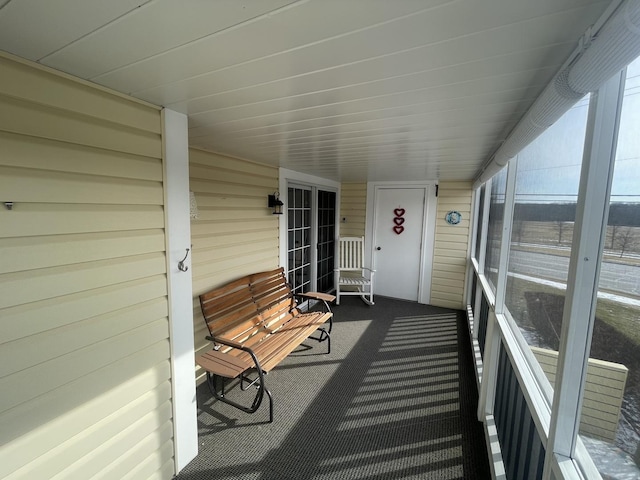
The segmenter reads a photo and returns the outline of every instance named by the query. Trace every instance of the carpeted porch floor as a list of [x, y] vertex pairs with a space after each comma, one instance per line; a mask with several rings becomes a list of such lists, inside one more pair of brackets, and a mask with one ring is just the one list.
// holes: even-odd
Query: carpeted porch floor
[[[269, 425], [266, 399], [258, 412], [251, 416], [213, 400], [204, 384], [198, 388], [199, 454], [176, 478], [180, 480], [223, 479], [285, 480], [290, 479], [489, 479], [490, 474], [482, 425], [476, 419], [477, 396], [467, 330], [463, 312], [378, 297], [375, 306], [368, 307], [355, 297], [345, 297], [341, 306], [335, 306], [331, 353], [326, 355], [326, 344], [310, 340], [267, 376], [267, 384], [274, 396], [274, 422]], [[241, 398], [239, 388], [227, 391], [231, 398]]]

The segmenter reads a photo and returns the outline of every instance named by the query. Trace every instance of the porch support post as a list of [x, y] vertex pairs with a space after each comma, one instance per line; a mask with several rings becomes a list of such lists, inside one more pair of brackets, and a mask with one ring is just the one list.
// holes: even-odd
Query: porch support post
[[[163, 141], [166, 242], [167, 270], [172, 378], [172, 394], [175, 467], [176, 474], [198, 454], [197, 417], [195, 382], [192, 279], [191, 269], [190, 201], [189, 196], [189, 166], [187, 128], [187, 116], [164, 108], [162, 113], [163, 125]], [[188, 268], [185, 272], [177, 267], [187, 253], [187, 248], [189, 251], [184, 265]]]

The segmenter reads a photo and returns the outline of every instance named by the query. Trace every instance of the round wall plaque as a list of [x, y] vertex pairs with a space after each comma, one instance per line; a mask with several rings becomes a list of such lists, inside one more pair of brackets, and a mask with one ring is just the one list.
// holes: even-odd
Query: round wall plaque
[[456, 211], [451, 211], [446, 214], [445, 218], [446, 222], [452, 225], [456, 225], [460, 223], [462, 216], [460, 212]]

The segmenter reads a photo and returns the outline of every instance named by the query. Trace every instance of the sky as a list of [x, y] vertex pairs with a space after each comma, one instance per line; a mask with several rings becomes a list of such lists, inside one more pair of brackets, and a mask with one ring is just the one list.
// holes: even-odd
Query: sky
[[[549, 201], [576, 201], [578, 190], [583, 146], [587, 120], [589, 96], [585, 96], [559, 120], [519, 154], [516, 189], [517, 200], [522, 202]], [[640, 58], [628, 67], [618, 140], [612, 190], [612, 201], [640, 202]]]

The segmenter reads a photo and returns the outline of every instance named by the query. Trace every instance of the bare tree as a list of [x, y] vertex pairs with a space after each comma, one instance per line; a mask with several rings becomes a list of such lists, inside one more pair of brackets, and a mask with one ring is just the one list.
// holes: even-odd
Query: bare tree
[[563, 233], [565, 229], [567, 222], [559, 220], [557, 220], [553, 223], [555, 223], [555, 227], [558, 233], [558, 245], [562, 244], [563, 237]]
[[616, 241], [616, 237], [618, 232], [619, 226], [617, 225], [611, 225], [610, 228], [610, 236], [611, 234], [610, 243], [610, 248], [613, 249]]
[[522, 238], [524, 231], [524, 223], [523, 221], [518, 219], [514, 219], [512, 226], [512, 238], [515, 238], [515, 243], [520, 244], [522, 240]]
[[631, 227], [626, 227], [622, 229], [621, 228], [616, 237], [616, 244], [620, 249], [620, 257], [623, 257], [624, 253], [633, 248], [637, 244], [638, 240], [635, 235], [634, 229]]

